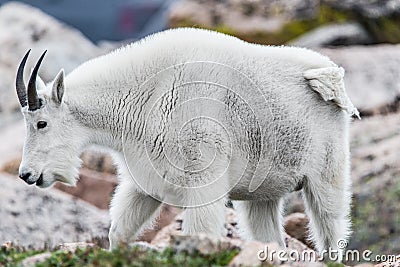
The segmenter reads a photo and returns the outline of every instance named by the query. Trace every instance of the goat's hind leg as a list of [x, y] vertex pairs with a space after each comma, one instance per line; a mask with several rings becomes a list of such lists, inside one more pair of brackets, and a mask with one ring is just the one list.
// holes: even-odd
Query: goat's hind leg
[[109, 234], [110, 245], [110, 249], [116, 248], [120, 242], [128, 243], [136, 238], [139, 232], [145, 227], [152, 223], [155, 218], [158, 214], [158, 212], [161, 203], [153, 198], [139, 191], [131, 181], [123, 181], [117, 188], [111, 203], [110, 213], [111, 217], [111, 226]]
[[339, 171], [328, 170], [329, 175], [320, 177], [309, 177], [304, 185], [303, 192], [306, 204], [306, 211], [310, 219], [310, 227], [312, 238], [318, 251], [321, 252], [325, 249], [329, 249], [338, 250], [338, 260], [341, 260], [342, 254], [342, 249], [346, 246], [348, 237], [350, 232], [350, 220], [349, 216], [351, 200], [350, 183], [350, 177], [346, 168]]

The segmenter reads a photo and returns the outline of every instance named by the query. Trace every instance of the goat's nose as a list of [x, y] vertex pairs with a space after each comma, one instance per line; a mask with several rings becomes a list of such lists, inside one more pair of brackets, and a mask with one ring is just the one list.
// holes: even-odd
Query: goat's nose
[[27, 173], [21, 173], [20, 172], [19, 177], [26, 182], [29, 178], [31, 175], [31, 173], [29, 172], [25, 172]]

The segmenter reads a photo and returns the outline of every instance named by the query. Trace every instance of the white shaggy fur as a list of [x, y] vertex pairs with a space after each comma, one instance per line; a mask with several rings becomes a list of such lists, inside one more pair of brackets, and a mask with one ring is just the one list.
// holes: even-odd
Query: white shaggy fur
[[[307, 206], [313, 240], [319, 250], [330, 247], [337, 248], [337, 241], [349, 237], [350, 176], [348, 128], [351, 114], [358, 114], [345, 93], [342, 70], [326, 57], [307, 49], [254, 45], [226, 35], [198, 29], [175, 29], [156, 34], [106, 55], [84, 63], [65, 78], [62, 71], [46, 88], [38, 81], [39, 94], [46, 104], [40, 109], [32, 112], [23, 107], [27, 129], [27, 136], [20, 172], [32, 172], [31, 183], [43, 174], [43, 188], [57, 180], [75, 185], [80, 163], [79, 154], [87, 145], [96, 144], [113, 149], [121, 180], [111, 204], [112, 225], [110, 231], [111, 248], [133, 239], [156, 217], [161, 201], [186, 207], [182, 230], [187, 233], [207, 232], [218, 236], [223, 229], [225, 201], [231, 198], [241, 217], [240, 224], [247, 237], [264, 241], [275, 241], [284, 246], [281, 214], [283, 198], [292, 191], [302, 189]], [[48, 121], [48, 127], [38, 130], [36, 125], [39, 120]]]

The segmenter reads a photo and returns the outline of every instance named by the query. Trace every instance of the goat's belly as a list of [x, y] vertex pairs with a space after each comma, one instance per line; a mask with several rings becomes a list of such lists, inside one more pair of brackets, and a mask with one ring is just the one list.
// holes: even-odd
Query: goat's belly
[[301, 189], [301, 185], [304, 176], [299, 173], [287, 172], [279, 174], [267, 175], [264, 177], [253, 177], [249, 175], [248, 177], [243, 177], [240, 181], [235, 184], [229, 192], [228, 195], [231, 200], [258, 200], [264, 201], [277, 200], [281, 198], [287, 194], [294, 191]]

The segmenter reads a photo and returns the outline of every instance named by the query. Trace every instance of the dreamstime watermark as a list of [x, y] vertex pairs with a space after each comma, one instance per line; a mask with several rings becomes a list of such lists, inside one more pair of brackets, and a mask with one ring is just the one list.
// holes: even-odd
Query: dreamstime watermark
[[400, 260], [400, 255], [376, 255], [370, 250], [364, 250], [362, 251], [354, 249], [345, 250], [348, 244], [346, 240], [340, 238], [337, 243], [337, 249], [329, 248], [319, 253], [309, 249], [301, 251], [290, 249], [279, 249], [269, 248], [267, 244], [263, 249], [258, 251], [257, 256], [260, 261], [279, 262], [308, 262], [331, 261], [335, 262], [339, 261], [344, 262], [373, 262], [377, 263], [384, 262], [395, 262]]

